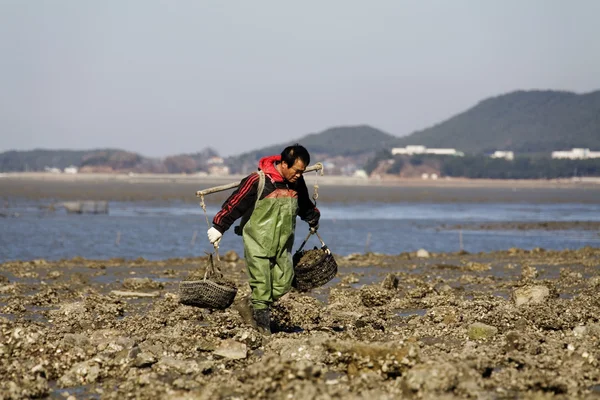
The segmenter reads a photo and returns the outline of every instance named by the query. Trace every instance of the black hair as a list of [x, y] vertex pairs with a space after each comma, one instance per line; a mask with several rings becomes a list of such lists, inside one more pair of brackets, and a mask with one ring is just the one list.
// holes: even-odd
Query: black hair
[[308, 150], [300, 144], [296, 143], [296, 144], [287, 147], [282, 151], [281, 156], [281, 162], [286, 162], [288, 167], [292, 167], [295, 163], [298, 158], [308, 167], [310, 163], [310, 156]]

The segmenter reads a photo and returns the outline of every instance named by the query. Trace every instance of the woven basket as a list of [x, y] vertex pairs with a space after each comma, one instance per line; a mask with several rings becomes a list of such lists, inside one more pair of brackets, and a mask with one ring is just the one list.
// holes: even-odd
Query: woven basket
[[186, 305], [203, 308], [224, 309], [228, 308], [233, 302], [237, 293], [237, 288], [232, 287], [224, 284], [221, 284], [209, 279], [192, 281], [184, 281], [180, 282], [179, 289], [180, 303]]
[[224, 279], [219, 266], [220, 260], [217, 246], [215, 246], [215, 252], [217, 260], [217, 265], [215, 265], [212, 254], [209, 254], [208, 263], [203, 280], [181, 281], [179, 287], [179, 301], [181, 304], [203, 308], [220, 309], [227, 309], [233, 302], [237, 293], [237, 289], [234, 283], [231, 283]]
[[[294, 279], [292, 283], [293, 287], [301, 291], [307, 291], [324, 285], [330, 281], [337, 275], [338, 267], [335, 258], [325, 246], [319, 250], [316, 246], [313, 250], [305, 250], [296, 252], [293, 257], [294, 263]], [[319, 252], [319, 256], [311, 255], [309, 262], [301, 260], [307, 252]]]

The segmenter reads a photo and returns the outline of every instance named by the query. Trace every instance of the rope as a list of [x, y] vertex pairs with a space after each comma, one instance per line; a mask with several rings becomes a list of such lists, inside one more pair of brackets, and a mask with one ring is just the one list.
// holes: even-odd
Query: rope
[[[219, 246], [216, 242], [214, 245], [214, 250], [216, 257], [217, 261], [217, 265], [215, 266], [212, 258], [212, 254], [209, 255], [209, 266], [204, 276], [205, 281], [207, 277], [218, 273], [221, 278], [223, 276], [220, 267], [221, 263], [219, 254], [218, 250]], [[204, 199], [204, 194], [200, 194], [200, 205], [204, 212], [205, 218], [209, 230], [211, 228], [209, 219], [207, 214], [206, 207]]]
[[[316, 206], [318, 197], [319, 196], [318, 189], [319, 188], [318, 183], [318, 179], [319, 173], [317, 169], [315, 169], [315, 182], [313, 187], [314, 187], [313, 199], [315, 203], [315, 207]], [[321, 167], [320, 170], [321, 177], [324, 173], [324, 167]]]

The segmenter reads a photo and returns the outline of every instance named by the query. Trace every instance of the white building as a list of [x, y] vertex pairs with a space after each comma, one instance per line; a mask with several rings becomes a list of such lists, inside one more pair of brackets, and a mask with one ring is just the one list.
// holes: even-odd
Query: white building
[[489, 157], [494, 158], [502, 158], [508, 160], [514, 160], [514, 152], [512, 151], [496, 151]]
[[224, 176], [229, 175], [230, 173], [230, 168], [224, 165], [213, 165], [208, 168], [208, 171], [209, 175]]
[[581, 159], [600, 158], [600, 151], [592, 151], [588, 148], [573, 148], [569, 151], [553, 151], [551, 155], [553, 159]]
[[54, 173], [59, 173], [63, 172], [58, 168], [54, 167], [51, 167], [45, 166], [44, 169], [45, 172]]
[[224, 160], [222, 157], [214, 156], [212, 157], [210, 157], [207, 162], [208, 165], [220, 165], [224, 164]]
[[75, 166], [71, 165], [71, 166], [64, 168], [64, 173], [69, 174], [77, 174], [78, 172], [78, 168]]
[[410, 145], [403, 148], [392, 148], [392, 155], [405, 155], [426, 154], [443, 155], [460, 156], [464, 156], [464, 153], [460, 152], [455, 149], [451, 148], [428, 148], [424, 146], [420, 145]]

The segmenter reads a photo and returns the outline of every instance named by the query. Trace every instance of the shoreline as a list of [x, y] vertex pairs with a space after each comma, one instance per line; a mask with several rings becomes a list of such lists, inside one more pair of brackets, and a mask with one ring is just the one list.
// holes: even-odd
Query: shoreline
[[[391, 175], [378, 178], [361, 178], [348, 176], [332, 175], [316, 176], [312, 172], [305, 175], [306, 185], [310, 185], [316, 180], [320, 184], [338, 186], [382, 186], [386, 187], [405, 186], [437, 187], [575, 187], [596, 188], [600, 186], [600, 177], [592, 177], [553, 179], [476, 179], [447, 177], [438, 179], [402, 178]], [[17, 180], [33, 182], [39, 181], [68, 182], [119, 182], [142, 183], [152, 182], [165, 183], [196, 183], [200, 185], [220, 185], [229, 183], [238, 182], [246, 176], [240, 174], [219, 176], [186, 174], [168, 174], [82, 173], [75, 174], [36, 172], [10, 172], [8, 173], [0, 173], [0, 183], [4, 180]]]
[[[600, 203], [600, 185], [595, 179], [581, 180], [494, 180], [448, 179], [429, 180], [392, 178], [386, 177], [380, 180], [338, 176], [316, 176], [312, 173], [305, 176], [310, 196], [318, 184], [319, 201], [349, 203], [372, 202], [474, 202], [583, 203]], [[13, 198], [40, 199], [130, 201], [175, 200], [190, 203], [197, 203], [196, 191], [240, 181], [244, 176], [240, 175], [220, 176], [207, 176], [168, 174], [62, 174], [40, 173], [9, 173], [0, 175], [0, 192], [5, 200]], [[229, 190], [209, 195], [211, 201], [222, 202], [233, 190]]]
[[[590, 252], [600, 254], [600, 246], [582, 246], [574, 249], [562, 249], [558, 250], [539, 248], [534, 248], [530, 250], [522, 248], [513, 248], [502, 250], [475, 252], [470, 252], [463, 250], [452, 252], [438, 252], [426, 251], [427, 257], [419, 257], [419, 251], [409, 251], [397, 253], [377, 253], [371, 252], [344, 255], [333, 253], [340, 266], [345, 264], [340, 260], [352, 261], [358, 259], [397, 259], [406, 260], [441, 259], [481, 257], [487, 258], [494, 257], [499, 258], [516, 256], [543, 255], [550, 257], [562, 257], [580, 253]], [[7, 267], [12, 268], [21, 266], [28, 267], [59, 267], [88, 265], [92, 267], [102, 265], [106, 267], [113, 266], [128, 265], [132, 267], [141, 265], [150, 266], [164, 266], [168, 265], [176, 266], [202, 265], [208, 261], [208, 256], [174, 257], [159, 259], [147, 259], [140, 255], [135, 257], [88, 258], [80, 256], [74, 256], [70, 258], [54, 259], [39, 258], [31, 259], [0, 260], [0, 270]], [[230, 250], [228, 255], [222, 254], [221, 258], [227, 263], [227, 259], [232, 257], [238, 260], [243, 260], [243, 255], [238, 255], [234, 250]]]

